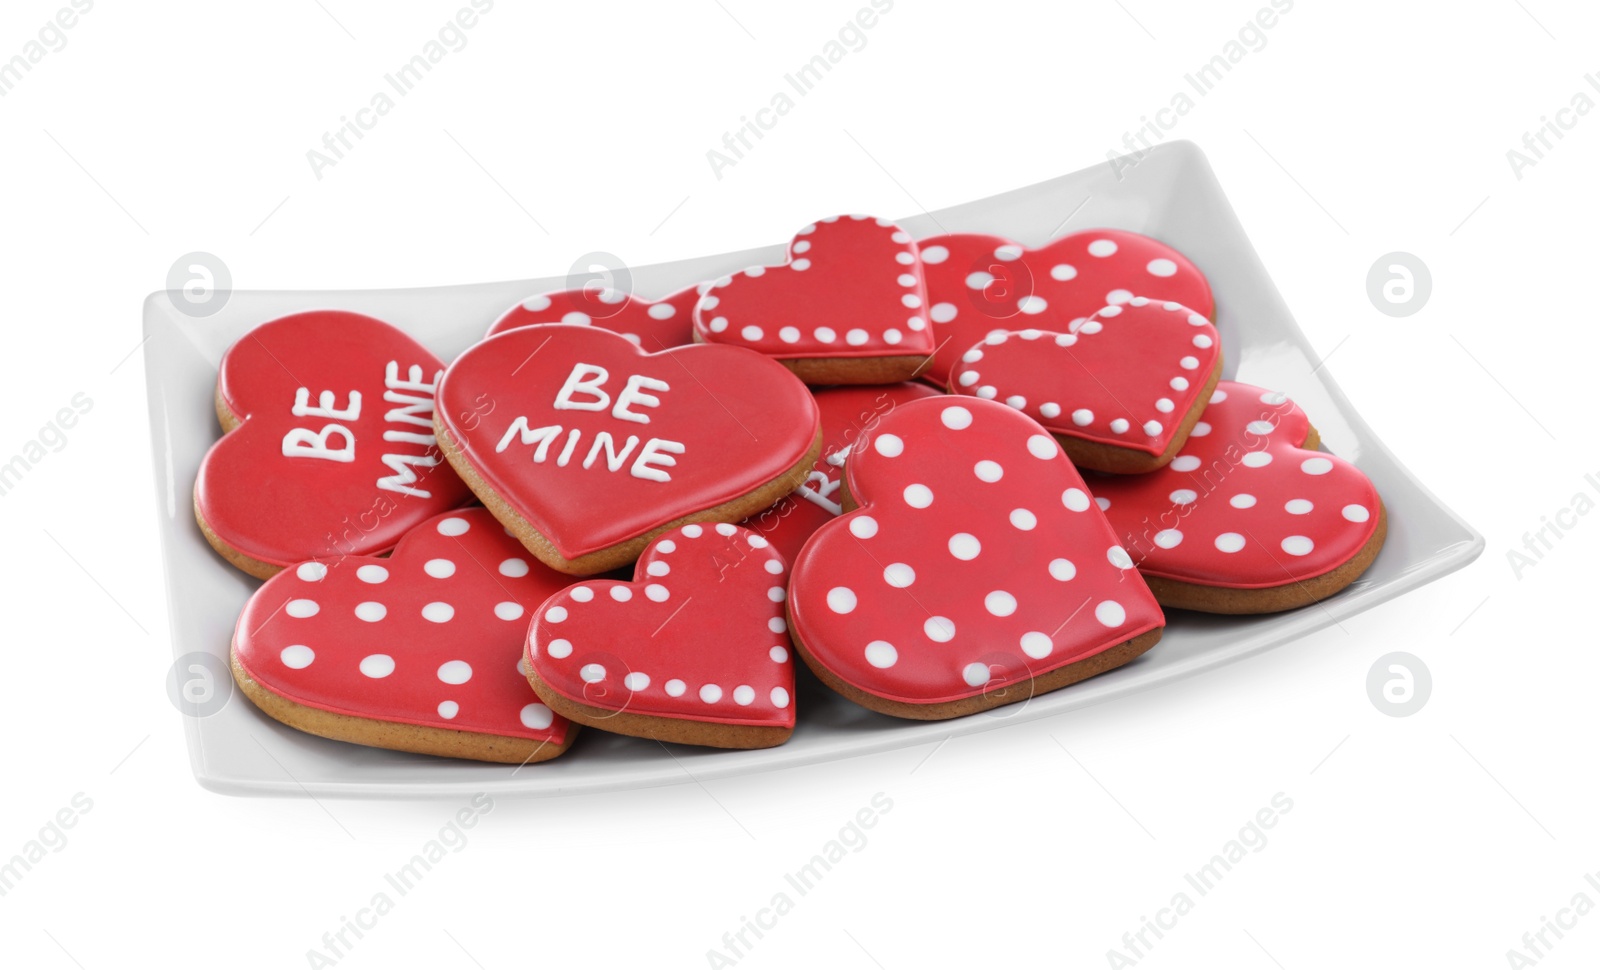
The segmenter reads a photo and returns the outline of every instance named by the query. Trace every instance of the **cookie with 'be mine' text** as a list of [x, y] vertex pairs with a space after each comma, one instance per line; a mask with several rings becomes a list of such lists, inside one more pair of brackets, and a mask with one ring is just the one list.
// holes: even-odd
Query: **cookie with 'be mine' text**
[[1183, 445], [1221, 375], [1223, 360], [1217, 331], [1206, 317], [1180, 304], [1135, 297], [1125, 303], [1104, 306], [1060, 332], [1035, 329], [993, 332], [963, 354], [951, 373], [951, 392], [1000, 401], [1029, 415], [1055, 435], [1077, 467], [1124, 474], [1148, 472], [1167, 464]]
[[1386, 537], [1386, 512], [1372, 481], [1351, 463], [1317, 450], [1319, 439], [1305, 412], [1280, 393], [1238, 382], [1221, 382], [1180, 454], [1162, 470], [1143, 476], [1090, 476], [1088, 484], [1160, 602], [1165, 606], [1228, 614], [1273, 612], [1305, 605], [1335, 594], [1355, 581], [1373, 563]]
[[942, 397], [903, 404], [881, 420], [871, 434], [853, 446], [845, 467], [845, 514], [819, 528], [794, 563], [789, 600], [792, 635], [803, 660], [828, 686], [872, 710], [907, 718], [938, 719], [973, 713], [1056, 689], [1127, 663], [1158, 642], [1164, 615], [1056, 440], [1023, 413], [986, 399]]
[[534, 691], [554, 710], [576, 722], [627, 735], [724, 748], [762, 748], [784, 743], [795, 728], [794, 672], [784, 614], [788, 566], [766, 540], [746, 529], [722, 523], [685, 525], [657, 537], [638, 560], [633, 581], [591, 580], [574, 585], [550, 598], [537, 611], [529, 632], [525, 667]]
[[485, 509], [472, 508], [435, 517], [404, 536], [391, 557], [345, 557], [308, 561], [278, 573], [253, 595], [238, 620], [232, 644], [232, 672], [243, 693], [266, 714], [292, 727], [327, 738], [402, 751], [516, 764], [547, 760], [567, 751], [577, 730], [538, 699], [527, 685], [520, 655], [531, 612], [569, 580], [533, 560]]
[[804, 480], [821, 447], [817, 407], [806, 387], [779, 363], [744, 348], [697, 344], [648, 354], [619, 334], [589, 326], [539, 325], [510, 330], [468, 349], [448, 370], [439, 389], [438, 436], [446, 456], [483, 503], [544, 563], [572, 575], [592, 575], [632, 563], [654, 536], [689, 522], [735, 522], [772, 504]]
[[206, 539], [230, 564], [263, 579], [294, 563], [320, 556], [377, 554], [389, 550], [408, 531], [430, 517], [470, 501], [471, 493], [440, 456], [433, 431], [434, 391], [444, 366], [430, 351], [398, 329], [370, 317], [344, 311], [313, 311], [280, 318], [256, 327], [228, 349], [221, 362], [214, 404], [225, 433], [203, 458], [194, 492], [195, 515]]
[[1063, 332], [1104, 305], [1121, 305], [1136, 296], [1180, 303], [1209, 318], [1215, 315], [1210, 286], [1201, 271], [1179, 251], [1147, 236], [1123, 230], [1097, 229], [1075, 232], [1035, 249], [997, 236], [965, 233], [930, 237], [919, 244], [937, 352], [921, 376], [943, 388], [963, 352], [992, 332], [1031, 328]]
[[808, 384], [884, 384], [911, 379], [929, 360], [935, 347], [927, 321], [926, 296], [916, 245], [908, 233], [887, 220], [854, 215], [830, 217], [802, 228], [789, 245], [788, 260], [781, 265], [752, 267], [712, 282], [694, 307], [695, 338], [699, 341], [747, 347], [779, 360]]

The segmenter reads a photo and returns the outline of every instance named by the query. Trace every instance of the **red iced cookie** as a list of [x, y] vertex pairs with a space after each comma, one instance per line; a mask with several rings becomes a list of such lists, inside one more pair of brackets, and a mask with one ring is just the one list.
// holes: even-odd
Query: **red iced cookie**
[[1127, 662], [1156, 642], [1164, 623], [1161, 611], [1054, 438], [1026, 416], [993, 401], [947, 398], [910, 402], [883, 418], [867, 441], [856, 443], [846, 464], [846, 485], [857, 507], [819, 529], [794, 563], [790, 607], [795, 641], [808, 665], [830, 686], [871, 709], [905, 717], [935, 719], [980, 711], [1072, 683]]
[[489, 330], [488, 337], [524, 326], [552, 323], [599, 327], [621, 334], [650, 352], [688, 344], [693, 341], [692, 310], [699, 297], [699, 287], [690, 287], [656, 301], [645, 300], [615, 289], [557, 291], [529, 297], [505, 313]]
[[1135, 297], [1121, 305], [1109, 305], [1059, 331], [1027, 329], [992, 333], [963, 354], [951, 373], [951, 392], [996, 400], [1029, 414], [1059, 438], [1078, 467], [1121, 473], [1149, 472], [1171, 460], [1186, 439], [1221, 373], [1222, 357], [1217, 331], [1206, 317], [1180, 304]]
[[1120, 230], [1100, 229], [1072, 233], [1034, 250], [1000, 237], [974, 234], [956, 234], [923, 239], [920, 248], [937, 353], [922, 377], [944, 387], [962, 353], [993, 331], [1032, 328], [1067, 332], [1071, 323], [1108, 304], [1120, 304], [1135, 296], [1179, 302], [1208, 317], [1215, 315], [1210, 286], [1197, 268], [1183, 254], [1147, 236]]
[[576, 730], [530, 692], [519, 663], [530, 612], [569, 580], [535, 562], [486, 510], [474, 508], [438, 516], [405, 535], [390, 558], [348, 557], [305, 562], [272, 578], [253, 595], [239, 618], [232, 645], [233, 674], [247, 696], [270, 716], [301, 730], [338, 740], [421, 753], [511, 763], [548, 760], [566, 750]]
[[565, 589], [539, 607], [529, 632], [526, 665], [533, 688], [550, 707], [577, 722], [623, 734], [718, 747], [754, 748], [782, 744], [794, 730], [794, 675], [784, 613], [787, 572], [784, 560], [761, 536], [729, 524], [689, 524], [658, 537], [638, 560], [633, 583], [593, 579]]
[[920, 398], [940, 396], [938, 391], [917, 382], [878, 386], [834, 387], [813, 392], [821, 414], [823, 449], [803, 484], [770, 508], [740, 523], [768, 539], [789, 562], [793, 560], [812, 533], [841, 512], [843, 468], [851, 447], [858, 437], [872, 430], [881, 418], [898, 406]]
[[653, 536], [689, 521], [736, 521], [771, 504], [803, 481], [821, 446], [816, 405], [805, 386], [778, 363], [743, 348], [696, 345], [647, 354], [619, 334], [592, 327], [541, 325], [508, 331], [471, 348], [451, 366], [440, 387], [438, 424], [444, 452], [484, 503], [544, 562], [567, 573], [589, 575], [632, 563]]
[[214, 405], [226, 433], [203, 458], [194, 494], [196, 516], [208, 541], [232, 564], [262, 579], [290, 564], [321, 556], [383, 553], [423, 520], [469, 501], [471, 493], [442, 459], [433, 434], [434, 388], [445, 366], [432, 353], [400, 330], [370, 317], [342, 311], [314, 311], [285, 317], [258, 326], [227, 350], [220, 369]]
[[1316, 434], [1305, 414], [1282, 394], [1238, 382], [1221, 382], [1181, 453], [1161, 471], [1141, 476], [1093, 476], [1088, 483], [1160, 601], [1166, 605], [1223, 613], [1271, 612], [1319, 600], [1344, 588], [1372, 563], [1386, 535], [1386, 513], [1372, 482], [1356, 467], [1332, 455], [1316, 451]]
[[745, 346], [779, 360], [811, 384], [885, 384], [911, 378], [935, 348], [927, 321], [926, 298], [916, 246], [909, 235], [889, 221], [856, 215], [831, 217], [806, 227], [790, 242], [788, 262], [777, 266], [757, 266], [715, 281], [695, 305], [695, 338], [705, 342]]

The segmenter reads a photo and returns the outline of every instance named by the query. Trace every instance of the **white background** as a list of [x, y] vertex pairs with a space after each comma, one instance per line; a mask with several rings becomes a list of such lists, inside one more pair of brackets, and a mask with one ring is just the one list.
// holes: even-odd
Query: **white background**
[[[737, 966], [902, 967], [992, 964], [1097, 966], [1279, 791], [1294, 801], [1269, 838], [1155, 945], [1139, 967], [1507, 966], [1523, 935], [1568, 904], [1600, 864], [1594, 801], [1595, 637], [1589, 624], [1600, 523], [1584, 519], [1519, 578], [1505, 556], [1600, 478], [1594, 439], [1596, 116], [1563, 115], [1574, 127], [1518, 179], [1505, 154], [1587, 85], [1600, 11], [1577, 2], [1490, 0], [1470, 5], [1300, 0], [1170, 134], [1201, 144], [1297, 318], [1359, 409], [1412, 469], [1488, 538], [1487, 553], [1466, 571], [1287, 648], [1121, 702], [929, 747], [702, 786], [536, 801], [499, 798], [470, 837], [336, 963], [339, 967], [700, 966], [878, 791], [893, 800], [865, 844], [801, 899]], [[140, 302], [183, 252], [217, 253], [240, 288], [401, 287], [554, 275], [595, 249], [637, 264], [776, 242], [815, 217], [844, 210], [902, 216], [1015, 188], [1100, 161], [1266, 4], [1141, 1], [897, 3], [822, 83], [719, 180], [705, 154], [837, 34], [865, 0], [496, 5], [449, 56], [319, 180], [305, 157], [466, 3], [297, 0], [249, 6], [196, 2], [98, 3], [0, 102], [0, 264], [6, 300], [0, 457], [17, 453], [79, 391], [94, 409], [0, 504], [6, 538], [1, 859], [18, 851], [80, 791], [94, 806], [0, 902], [6, 966], [111, 968], [146, 950], [171, 966], [302, 966], [461, 805], [224, 798], [196, 786], [163, 681], [170, 660], [155, 537], [138, 326]], [[1382, 316], [1365, 295], [1368, 267], [1395, 249], [1417, 254], [1432, 269], [1433, 297], [1414, 317]], [[1416, 653], [1433, 672], [1432, 699], [1407, 719], [1379, 713], [1364, 687], [1373, 660], [1395, 649]], [[10, 0], [0, 14], [0, 61], [22, 50], [65, 0]], [[1580, 918], [1539, 967], [1591, 967], [1600, 955], [1600, 912]]]

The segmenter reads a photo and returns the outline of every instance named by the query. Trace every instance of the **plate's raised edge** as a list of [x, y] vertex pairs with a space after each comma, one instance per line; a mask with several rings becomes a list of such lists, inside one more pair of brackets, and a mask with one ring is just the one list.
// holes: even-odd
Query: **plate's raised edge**
[[[1179, 164], [1191, 164], [1200, 169], [1224, 201], [1227, 215], [1245, 245], [1238, 253], [1248, 256], [1261, 278], [1268, 281], [1273, 299], [1282, 309], [1295, 341], [1308, 360], [1318, 360], [1319, 356], [1288, 306], [1244, 226], [1203, 150], [1191, 140], [1178, 140], [1150, 150], [1152, 156], [1162, 153], [1181, 157], [1173, 159]], [[1321, 383], [1340, 413], [1353, 416], [1349, 423], [1363, 431], [1363, 437], [1461, 530], [1471, 547], [1471, 554], [1457, 569], [1476, 559], [1486, 546], [1484, 537], [1451, 507], [1437, 497], [1435, 493], [1399, 459], [1351, 401], [1334, 376], [1331, 367], [1316, 368], [1312, 376]]]
[[[142, 363], [145, 376], [154, 500], [169, 634], [173, 634], [178, 622], [179, 606], [176, 590], [172, 581], [175, 537], [169, 521], [176, 512], [177, 493], [172, 491], [174, 511], [170, 516], [164, 508], [166, 492], [175, 490], [177, 483], [162, 463], [170, 453], [172, 445], [166, 425], [164, 387], [147, 354]], [[176, 312], [167, 290], [156, 290], [147, 295], [141, 303], [142, 347], [157, 339], [162, 324], [173, 325], [172, 314]], [[207, 781], [213, 777], [206, 767], [199, 725], [185, 716], [184, 735], [192, 772], [201, 786], [215, 790]], [[178, 658], [178, 638], [174, 634], [167, 648], [174, 661]]]

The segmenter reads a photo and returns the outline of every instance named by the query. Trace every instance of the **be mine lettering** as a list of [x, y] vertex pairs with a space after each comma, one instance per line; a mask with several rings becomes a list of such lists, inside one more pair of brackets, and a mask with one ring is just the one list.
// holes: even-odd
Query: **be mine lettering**
[[[633, 408], [659, 408], [662, 400], [652, 392], [669, 392], [667, 382], [641, 375], [630, 375], [614, 399], [604, 388], [610, 376], [604, 367], [578, 362], [555, 397], [554, 409], [597, 412], [609, 411], [613, 419], [647, 425], [651, 417]], [[583, 469], [592, 469], [603, 455], [605, 466], [611, 473], [620, 471], [626, 465], [633, 478], [664, 483], [672, 479], [664, 469], [675, 466], [686, 448], [681, 442], [652, 437], [642, 443], [639, 435], [629, 434], [620, 447], [611, 432], [603, 431], [595, 433], [580, 464]], [[514, 419], [496, 446], [496, 453], [504, 452], [516, 438], [525, 446], [536, 446], [531, 459], [536, 463], [547, 462], [553, 444], [567, 432], [554, 464], [566, 468], [578, 453], [583, 432], [578, 428], [565, 429], [560, 423], [533, 428], [525, 415]]]
[[[412, 466], [431, 468], [439, 464], [442, 458], [435, 449], [436, 439], [433, 433], [434, 391], [443, 371], [436, 372], [431, 382], [425, 382], [423, 369], [415, 364], [409, 368], [405, 379], [401, 379], [398, 362], [392, 360], [386, 366], [384, 402], [400, 405], [385, 412], [384, 420], [399, 425], [427, 429], [423, 432], [400, 429], [385, 430], [382, 437], [385, 442], [424, 446], [422, 454], [383, 454], [380, 460], [396, 474], [377, 479], [377, 488], [425, 499], [431, 497], [430, 491], [413, 487], [419, 480]], [[282, 439], [282, 454], [286, 457], [315, 458], [347, 463], [354, 462], [356, 445], [355, 434], [345, 425], [329, 422], [316, 431], [305, 428], [292, 428]], [[311, 391], [303, 386], [296, 391], [292, 414], [297, 417], [327, 418], [336, 421], [353, 421], [359, 418], [363, 399], [359, 391], [350, 390], [346, 408], [336, 408], [335, 392], [326, 390], [319, 393], [317, 406], [310, 405]]]

